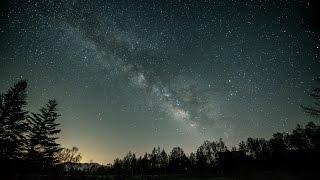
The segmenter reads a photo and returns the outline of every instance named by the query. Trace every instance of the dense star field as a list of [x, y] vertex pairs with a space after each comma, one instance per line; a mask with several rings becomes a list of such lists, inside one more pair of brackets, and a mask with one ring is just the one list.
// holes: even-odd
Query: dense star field
[[129, 150], [140, 154], [147, 151], [158, 145], [168, 150], [174, 146], [180, 146], [187, 152], [191, 152], [205, 140], [216, 140], [221, 137], [230, 147], [249, 137], [269, 137], [275, 132], [284, 132], [294, 128], [297, 123], [303, 124], [314, 119], [305, 115], [300, 106], [311, 104], [313, 100], [307, 96], [307, 92], [314, 84], [313, 79], [319, 77], [320, 35], [319, 26], [312, 17], [314, 9], [309, 1], [269, 1], [265, 0], [255, 1], [163, 1], [86, 1], [82, 0], [34, 1], [23, 1], [13, 0], [2, 5], [0, 33], [0, 92], [4, 92], [18, 79], [27, 79], [29, 86], [28, 98], [30, 110], [37, 110], [50, 98], [55, 98], [59, 105], [61, 116], [59, 120], [62, 129], [60, 143], [67, 147], [78, 146], [82, 153], [84, 162], [91, 160], [102, 163], [111, 162], [116, 157], [122, 156]]

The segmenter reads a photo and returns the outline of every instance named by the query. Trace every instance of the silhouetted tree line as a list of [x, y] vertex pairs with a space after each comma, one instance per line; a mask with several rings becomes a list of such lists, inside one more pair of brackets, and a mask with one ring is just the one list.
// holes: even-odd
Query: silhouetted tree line
[[[320, 162], [320, 126], [310, 121], [305, 127], [299, 125], [289, 133], [276, 133], [268, 140], [261, 138], [254, 138], [250, 137], [245, 141], [241, 141], [237, 147], [232, 147], [230, 150], [220, 138], [218, 141], [205, 141], [196, 151], [186, 155], [181, 147], [174, 147], [168, 155], [163, 148], [161, 151], [159, 147], [155, 147], [151, 153], [146, 153], [138, 158], [134, 153], [130, 152], [122, 159], [117, 158], [106, 170], [110, 173], [129, 176], [136, 175], [156, 174], [159, 175], [174, 174], [197, 175], [230, 174], [228, 175], [236, 174], [251, 173], [257, 171], [273, 170], [290, 171], [312, 171], [319, 167], [315, 164]], [[301, 106], [305, 112], [313, 116], [320, 117], [320, 88], [316, 87], [311, 90], [309, 94], [315, 101], [314, 106]], [[317, 78], [316, 81], [320, 82]]]
[[217, 141], [205, 141], [196, 151], [186, 155], [182, 148], [178, 147], [174, 147], [168, 155], [163, 148], [161, 151], [160, 147], [155, 147], [150, 153], [146, 153], [142, 156], [138, 157], [130, 151], [126, 156], [121, 159], [117, 158], [112, 165], [106, 169], [107, 173], [130, 176], [137, 175], [148, 175], [152, 174], [159, 175], [175, 174], [196, 175], [232, 174], [246, 170], [249, 172], [259, 170], [273, 169], [280, 168], [283, 170], [289, 170], [293, 167], [302, 169], [307, 168], [316, 168], [317, 166], [313, 167], [313, 163], [319, 162], [320, 138], [320, 127], [310, 121], [305, 127], [299, 125], [290, 133], [276, 133], [268, 140], [261, 138], [253, 138], [249, 137], [246, 141], [241, 141], [238, 146], [229, 150], [221, 138]]
[[1, 169], [4, 172], [30, 172], [34, 171], [37, 172], [45, 171], [49, 169], [58, 162], [57, 154], [61, 150], [60, 146], [56, 141], [58, 138], [57, 134], [60, 132], [59, 125], [56, 121], [60, 115], [57, 112], [57, 102], [54, 100], [49, 100], [47, 104], [43, 107], [37, 113], [33, 113], [26, 110], [27, 83], [24, 79], [18, 82], [5, 93], [0, 95], [0, 157]]

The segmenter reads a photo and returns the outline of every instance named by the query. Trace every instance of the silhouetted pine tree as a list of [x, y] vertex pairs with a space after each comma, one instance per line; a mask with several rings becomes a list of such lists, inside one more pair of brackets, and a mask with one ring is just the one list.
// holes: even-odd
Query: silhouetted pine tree
[[114, 160], [113, 169], [114, 173], [118, 175], [123, 175], [124, 172], [123, 167], [123, 161], [121, 159], [117, 158]]
[[169, 157], [169, 165], [171, 172], [179, 173], [181, 172], [185, 172], [187, 170], [188, 164], [188, 159], [184, 152], [182, 148], [178, 147], [174, 147], [171, 152], [171, 153]]
[[163, 149], [160, 154], [160, 162], [161, 166], [160, 164], [161, 172], [164, 174], [168, 173], [167, 172], [167, 167], [169, 163], [169, 159], [167, 154], [164, 149]]
[[59, 133], [61, 129], [57, 129], [58, 123], [56, 123], [57, 118], [60, 116], [57, 112], [57, 102], [54, 100], [50, 100], [46, 105], [46, 106], [40, 109], [40, 113], [33, 113], [31, 117], [32, 129], [30, 134], [28, 159], [34, 161], [41, 163], [44, 166], [50, 166], [56, 162], [56, 154], [61, 150], [60, 145], [55, 141], [59, 138], [54, 135]]
[[151, 167], [154, 172], [157, 172], [161, 165], [161, 159], [160, 148], [158, 145], [157, 149], [155, 146], [153, 149], [150, 155], [150, 157]]
[[142, 173], [146, 173], [150, 171], [151, 165], [149, 158], [149, 154], [147, 153], [146, 152], [142, 158], [141, 157], [140, 164], [140, 172]]
[[134, 153], [130, 153], [132, 152], [130, 150], [129, 153], [124, 157], [122, 163], [123, 161], [123, 168], [125, 172], [126, 175], [131, 175], [131, 176], [135, 174], [136, 170], [136, 167], [137, 161], [136, 157]]
[[25, 134], [27, 130], [26, 121], [28, 111], [24, 110], [26, 104], [26, 93], [27, 83], [25, 80], [21, 80], [8, 90], [6, 94], [1, 95], [0, 100], [0, 160], [15, 160], [23, 158], [23, 154], [25, 150], [25, 141], [26, 139]]
[[198, 148], [196, 152], [196, 154], [198, 166], [199, 171], [205, 171], [213, 166], [214, 160], [215, 160], [215, 156], [214, 152], [216, 148], [215, 145], [215, 143], [211, 143], [210, 141], [204, 141], [204, 143], [200, 146]]

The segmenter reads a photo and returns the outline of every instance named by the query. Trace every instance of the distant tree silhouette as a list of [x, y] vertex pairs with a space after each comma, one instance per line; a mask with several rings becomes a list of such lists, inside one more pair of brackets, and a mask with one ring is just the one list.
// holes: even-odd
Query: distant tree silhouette
[[26, 116], [27, 118], [28, 111], [25, 110], [26, 102], [26, 92], [27, 84], [26, 80], [22, 80], [18, 82], [4, 94], [1, 95], [0, 100], [0, 160], [9, 160], [22, 159], [25, 151], [26, 143], [26, 139], [25, 135], [27, 131]]
[[149, 154], [147, 153], [145, 153], [143, 157], [139, 157], [138, 162], [138, 166], [139, 174], [144, 174], [149, 173], [151, 168], [151, 164], [149, 158]]
[[245, 142], [243, 141], [242, 140], [239, 144], [239, 149], [238, 147], [239, 151], [247, 153], [248, 151], [248, 149]]
[[228, 149], [224, 142], [223, 143], [222, 138], [220, 138], [218, 142], [215, 143], [214, 141], [212, 142], [213, 146], [215, 144], [215, 147], [217, 148], [215, 148], [217, 152], [224, 152], [228, 151]]
[[57, 159], [59, 162], [60, 163], [65, 163], [69, 162], [74, 163], [79, 163], [81, 161], [82, 157], [80, 153], [79, 154], [79, 150], [78, 147], [72, 147], [71, 149], [67, 148], [62, 148], [57, 154]]
[[174, 147], [171, 152], [170, 156], [169, 157], [169, 166], [171, 171], [176, 172], [185, 172], [187, 170], [188, 164], [188, 159], [184, 152], [182, 148], [178, 147]]
[[290, 148], [294, 150], [307, 150], [311, 148], [311, 143], [308, 139], [306, 132], [305, 134], [305, 129], [301, 127], [302, 126], [298, 124], [294, 130], [293, 130], [291, 135], [290, 136]]
[[124, 174], [123, 167], [123, 163], [121, 159], [117, 158], [114, 160], [113, 166], [113, 170], [115, 174], [120, 175]]
[[286, 133], [276, 133], [272, 135], [274, 136], [269, 140], [269, 142], [270, 150], [274, 153], [281, 152], [285, 152], [283, 151], [289, 150], [290, 146], [290, 142], [289, 135]]
[[205, 141], [200, 147], [199, 146], [196, 152], [196, 156], [199, 170], [202, 171], [206, 170], [208, 168], [212, 165], [214, 157], [211, 149], [210, 143], [209, 141]]
[[320, 150], [320, 126], [315, 125], [313, 122], [310, 122], [303, 128], [299, 123], [295, 129], [293, 129], [292, 133], [288, 135], [289, 137], [289, 149], [292, 150], [316, 150]]
[[164, 150], [160, 151], [160, 147], [155, 147], [150, 154], [146, 153], [142, 156], [136, 159], [134, 154], [130, 152], [122, 159], [116, 159], [112, 168], [114, 174], [130, 176], [135, 175], [162, 175], [167, 174], [200, 175], [223, 175], [235, 173], [241, 174], [246, 173], [251, 173], [262, 172], [266, 170], [272, 170], [279, 169], [293, 172], [292, 168], [299, 169], [303, 171], [315, 169], [311, 164], [319, 161], [319, 150], [320, 126], [310, 122], [304, 127], [299, 125], [290, 133], [274, 133], [272, 137], [268, 140], [261, 138], [253, 138], [249, 137], [246, 142], [242, 141], [239, 144], [239, 148], [233, 148], [230, 152], [222, 139], [215, 141], [205, 141], [202, 145], [198, 147], [195, 153], [191, 152], [187, 157], [181, 147], [174, 147], [170, 153], [169, 158]]
[[268, 141], [263, 138], [255, 138], [257, 139], [252, 138], [248, 138], [247, 141], [246, 146], [248, 149], [250, 155], [257, 159], [262, 160], [263, 160], [269, 157], [270, 148], [268, 142]]
[[188, 169], [193, 172], [196, 172], [197, 170], [197, 166], [198, 162], [196, 161], [198, 161], [195, 153], [193, 152], [191, 152], [189, 158], [189, 168]]
[[167, 154], [163, 148], [160, 154], [160, 170], [162, 174], [166, 174], [167, 172], [167, 167], [169, 163], [169, 158]]
[[136, 155], [130, 151], [129, 152], [124, 158], [122, 162], [124, 164], [122, 164], [125, 175], [134, 175], [136, 171], [137, 163]]
[[154, 147], [150, 155], [150, 159], [151, 167], [153, 170], [153, 171], [157, 171], [160, 168], [161, 164], [161, 158], [160, 147]]
[[216, 161], [218, 160], [219, 156], [218, 154], [221, 152], [225, 152], [228, 150], [225, 144], [220, 137], [219, 141], [215, 142], [216, 141], [209, 142], [211, 141], [205, 141], [197, 150], [196, 155], [197, 161], [197, 165], [200, 171], [207, 171], [215, 166], [216, 166]]
[[56, 121], [59, 116], [60, 116], [57, 112], [57, 102], [54, 100], [50, 100], [44, 107], [40, 109], [40, 113], [32, 113], [32, 116], [30, 117], [32, 126], [29, 136], [30, 145], [28, 154], [28, 158], [31, 160], [41, 162], [43, 166], [48, 167], [58, 162], [57, 155], [61, 149], [59, 144], [55, 141], [59, 138], [56, 135], [61, 131], [56, 127], [60, 125]]

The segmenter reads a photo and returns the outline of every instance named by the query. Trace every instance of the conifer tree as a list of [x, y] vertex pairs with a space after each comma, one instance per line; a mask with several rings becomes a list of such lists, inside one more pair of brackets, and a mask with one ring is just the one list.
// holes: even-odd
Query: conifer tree
[[25, 151], [25, 142], [26, 138], [25, 135], [27, 131], [26, 120], [28, 112], [24, 109], [26, 105], [26, 92], [27, 84], [26, 80], [22, 80], [17, 83], [4, 94], [0, 96], [0, 159], [5, 160], [13, 160], [22, 159]]
[[61, 150], [60, 145], [55, 141], [59, 138], [55, 135], [60, 132], [60, 129], [57, 129], [58, 123], [56, 123], [57, 118], [60, 116], [57, 112], [57, 102], [54, 100], [50, 100], [46, 105], [46, 106], [40, 109], [40, 113], [33, 113], [31, 117], [32, 129], [30, 134], [28, 159], [34, 161], [42, 163], [43, 166], [49, 166], [57, 162], [57, 158], [56, 157], [57, 153]]
[[160, 162], [161, 166], [159, 167], [161, 167], [161, 171], [165, 174], [167, 173], [167, 167], [169, 163], [169, 159], [167, 154], [163, 148], [160, 154]]

